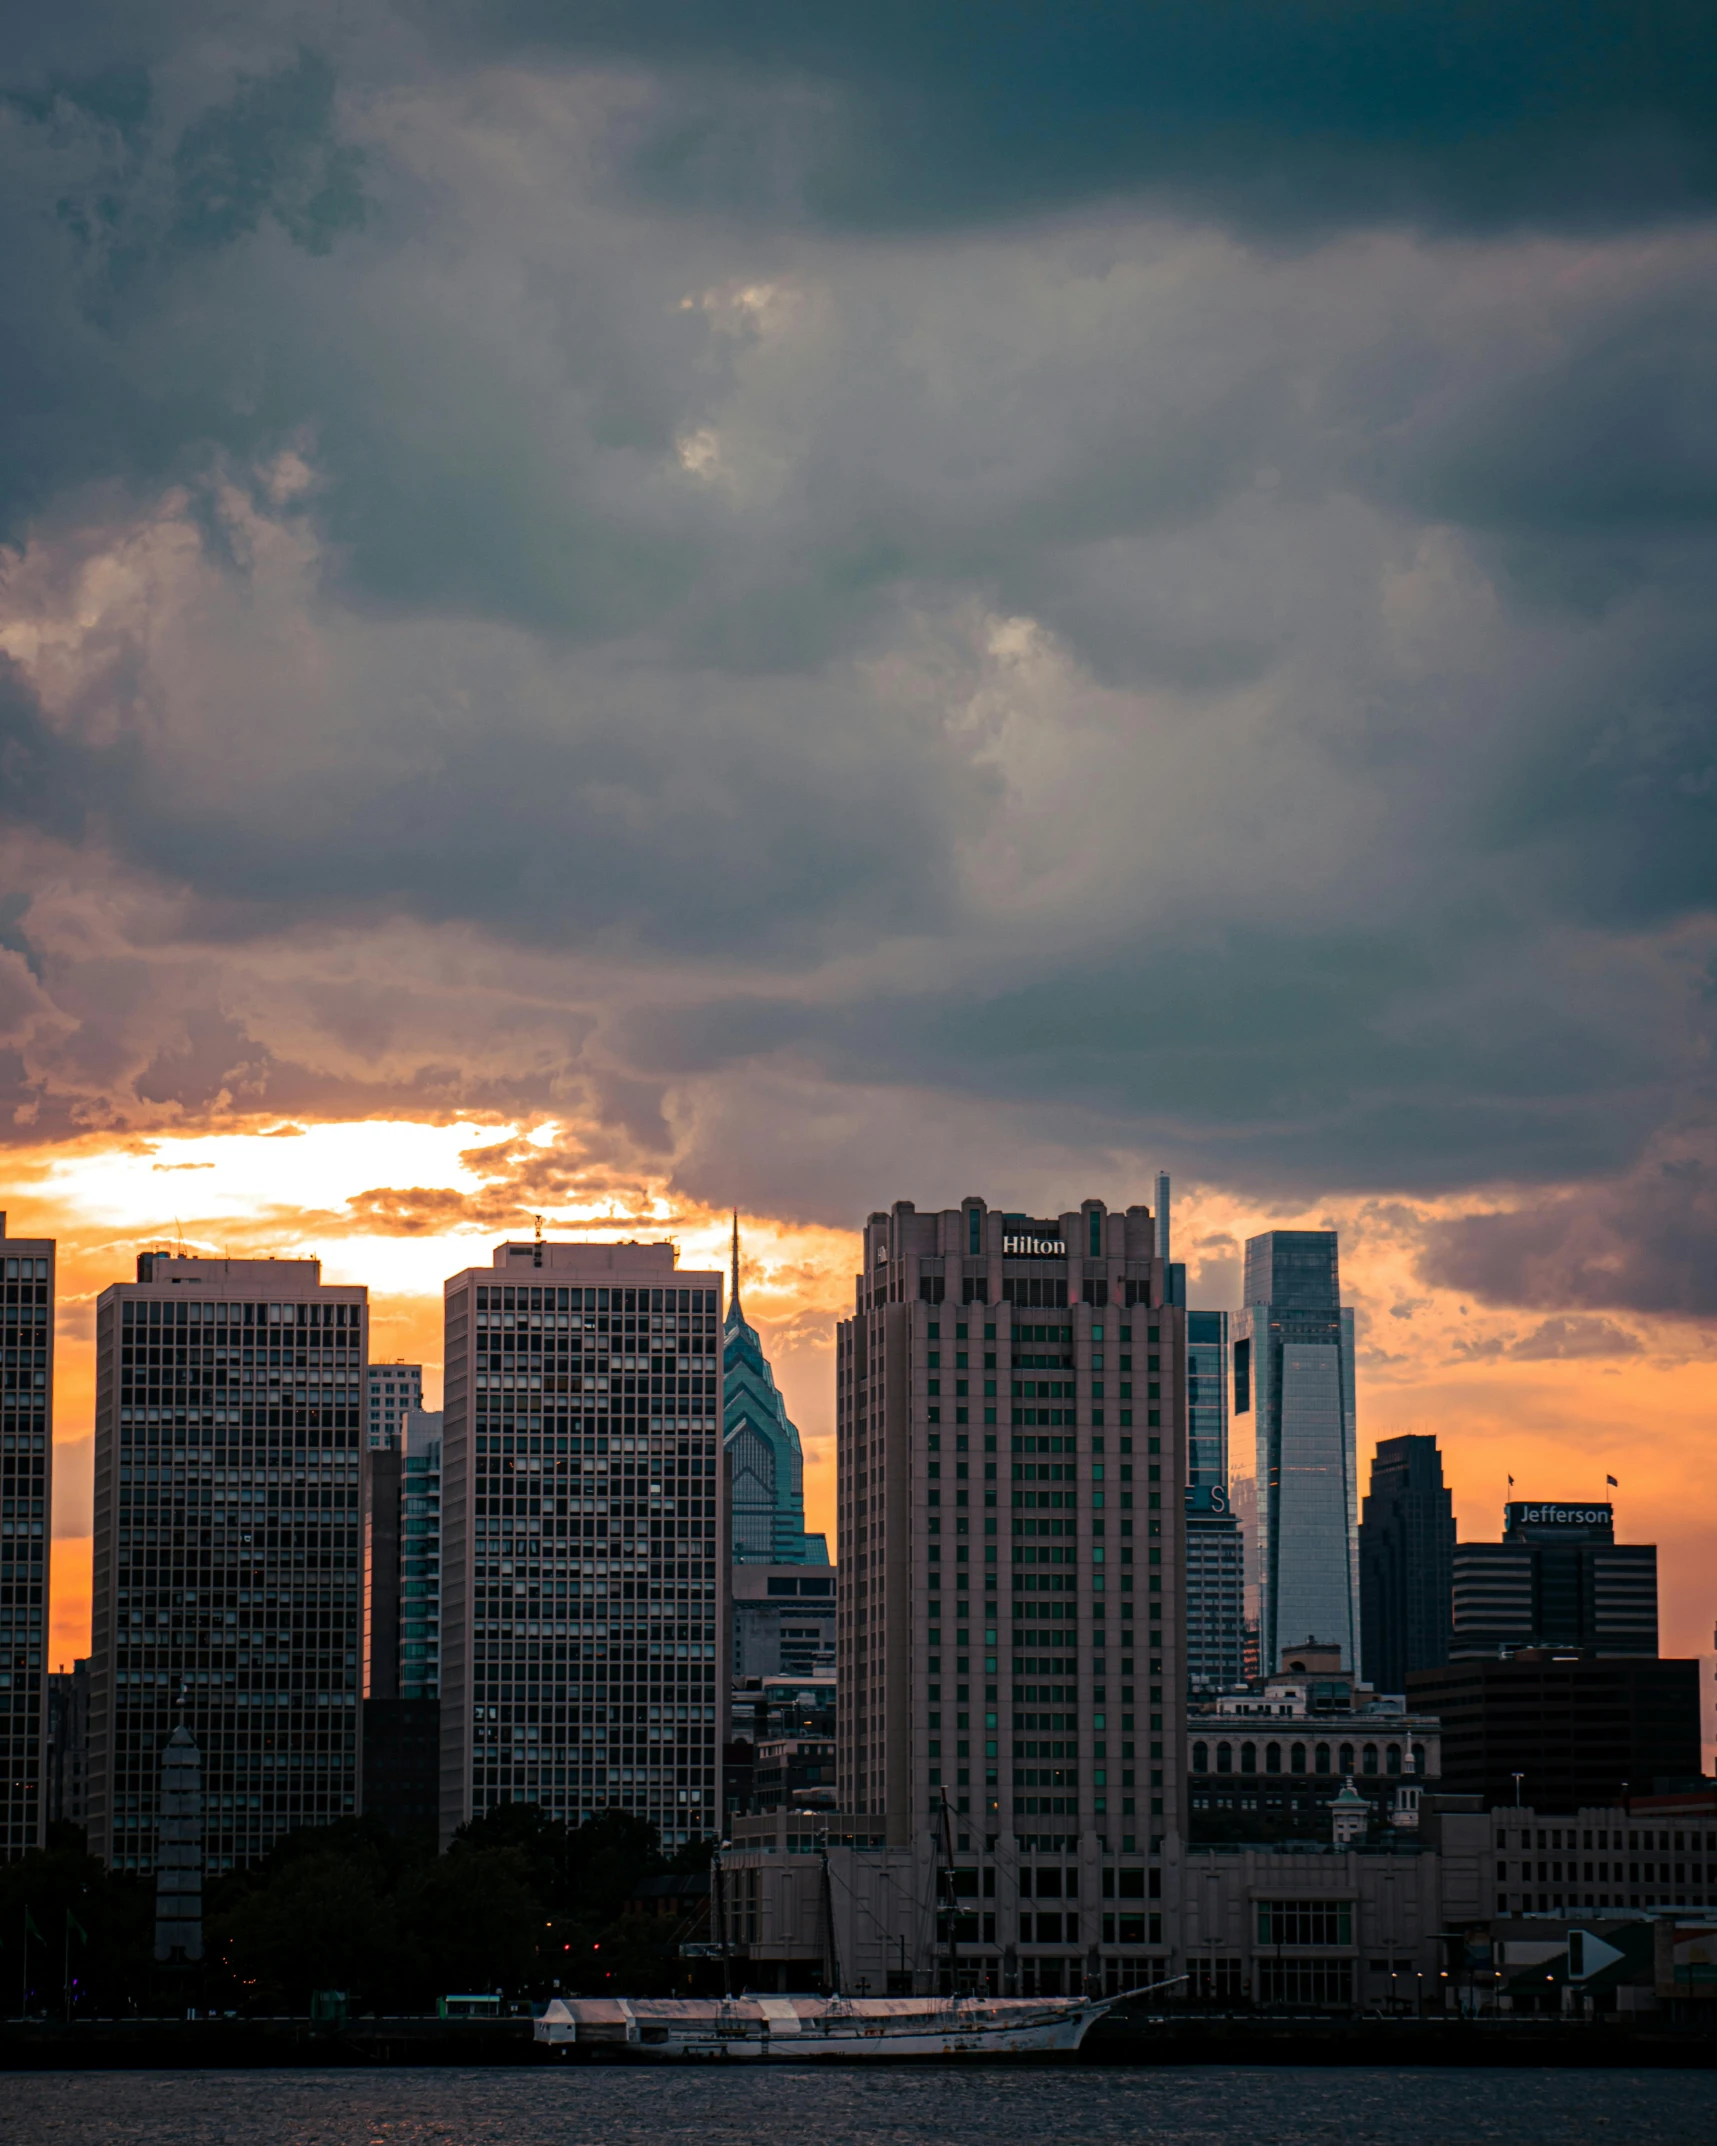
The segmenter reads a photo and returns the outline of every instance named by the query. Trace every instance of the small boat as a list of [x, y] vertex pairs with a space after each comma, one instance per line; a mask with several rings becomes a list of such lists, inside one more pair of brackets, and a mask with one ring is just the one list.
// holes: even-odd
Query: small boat
[[1009, 1998], [980, 1995], [871, 1997], [749, 1994], [741, 1997], [702, 1999], [555, 1998], [536, 2015], [535, 2040], [556, 2047], [608, 2048], [633, 2060], [820, 2062], [989, 2057], [1076, 2051], [1090, 2027], [1121, 1998]]

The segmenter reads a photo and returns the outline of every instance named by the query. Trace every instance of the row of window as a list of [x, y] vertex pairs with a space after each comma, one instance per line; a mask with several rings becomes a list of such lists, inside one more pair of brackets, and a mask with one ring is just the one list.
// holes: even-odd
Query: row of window
[[[1364, 1773], [1374, 1775], [1381, 1771], [1395, 1776], [1403, 1771], [1404, 1746], [1396, 1742], [1387, 1745], [1342, 1743], [1338, 1752], [1328, 1743], [1319, 1742], [1312, 1748], [1300, 1742], [1289, 1746], [1287, 1771], [1292, 1774]], [[1191, 1772], [1198, 1775], [1211, 1773], [1211, 1745], [1196, 1741], [1191, 1748]], [[1215, 1773], [1224, 1774], [1235, 1772], [1235, 1746], [1223, 1741], [1215, 1745]], [[1267, 1774], [1283, 1773], [1284, 1746], [1273, 1742], [1263, 1747], [1263, 1770]], [[1259, 1770], [1259, 1746], [1249, 1742], [1239, 1746], [1239, 1772], [1252, 1774]], [[1425, 1746], [1415, 1743], [1411, 1747], [1415, 1772], [1423, 1773], [1426, 1759]]]

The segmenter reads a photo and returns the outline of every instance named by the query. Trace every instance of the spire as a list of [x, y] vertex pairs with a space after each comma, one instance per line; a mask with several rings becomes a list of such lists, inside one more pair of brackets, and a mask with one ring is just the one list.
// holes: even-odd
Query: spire
[[735, 1209], [732, 1218], [731, 1285], [730, 1294], [730, 1317], [739, 1322], [742, 1318], [740, 1306], [740, 1256], [738, 1214]]

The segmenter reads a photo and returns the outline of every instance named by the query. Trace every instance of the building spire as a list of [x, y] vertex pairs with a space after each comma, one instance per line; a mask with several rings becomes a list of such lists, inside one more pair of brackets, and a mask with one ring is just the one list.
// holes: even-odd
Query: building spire
[[736, 1321], [743, 1319], [740, 1307], [740, 1254], [738, 1214], [735, 1208], [732, 1218], [731, 1285], [730, 1292], [730, 1316]]

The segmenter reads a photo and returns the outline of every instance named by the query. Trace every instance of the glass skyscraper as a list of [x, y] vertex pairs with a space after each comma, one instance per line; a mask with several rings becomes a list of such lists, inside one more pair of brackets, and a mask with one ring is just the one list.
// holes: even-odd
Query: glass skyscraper
[[1384, 1693], [1405, 1693], [1408, 1673], [1441, 1666], [1449, 1657], [1452, 1629], [1453, 1563], [1457, 1536], [1450, 1491], [1444, 1486], [1441, 1459], [1435, 1439], [1427, 1435], [1403, 1435], [1378, 1443], [1359, 1533], [1364, 1678]]
[[733, 1562], [739, 1564], [828, 1565], [826, 1536], [804, 1528], [803, 1461], [799, 1433], [789, 1417], [756, 1332], [744, 1319], [740, 1302], [738, 1221], [734, 1216], [731, 1295], [724, 1326], [723, 1438], [731, 1472]]
[[1344, 1665], [1358, 1666], [1358, 1509], [1353, 1314], [1341, 1305], [1337, 1235], [1330, 1231], [1273, 1231], [1248, 1240], [1245, 1249], [1245, 1305], [1234, 1320], [1233, 1414], [1252, 1418], [1257, 1511], [1255, 1551], [1259, 1601], [1259, 1658], [1264, 1673], [1275, 1672], [1283, 1648], [1315, 1641], [1341, 1647]]

